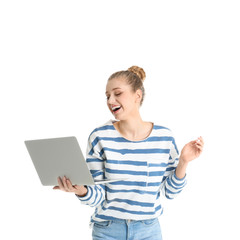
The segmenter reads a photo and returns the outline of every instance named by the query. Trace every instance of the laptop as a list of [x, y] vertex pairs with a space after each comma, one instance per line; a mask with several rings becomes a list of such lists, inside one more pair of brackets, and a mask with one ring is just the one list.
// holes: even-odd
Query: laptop
[[75, 136], [70, 137], [52, 138], [47, 139], [29, 140], [24, 141], [25, 144], [39, 177], [42, 185], [47, 186], [58, 186], [57, 178], [65, 176], [70, 179], [73, 185], [91, 185], [104, 184], [112, 182], [120, 181], [126, 179], [105, 179], [97, 181], [93, 179], [92, 175], [88, 167], [77, 140]]

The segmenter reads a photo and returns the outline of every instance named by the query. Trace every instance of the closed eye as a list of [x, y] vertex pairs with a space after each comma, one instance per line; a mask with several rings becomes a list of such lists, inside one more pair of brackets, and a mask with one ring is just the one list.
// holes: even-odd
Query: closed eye
[[[121, 95], [123, 93], [121, 92], [119, 93], [115, 93], [115, 97], [116, 95], [117, 97]], [[107, 94], [106, 99], [109, 100], [110, 96], [108, 95]]]
[[115, 96], [119, 96], [123, 93], [116, 93]]

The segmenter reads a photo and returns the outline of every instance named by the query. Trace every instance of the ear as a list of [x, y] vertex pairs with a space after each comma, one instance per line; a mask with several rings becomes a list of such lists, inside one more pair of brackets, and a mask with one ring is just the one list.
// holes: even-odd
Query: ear
[[142, 99], [142, 90], [138, 89], [136, 92], [136, 102], [140, 104], [140, 103]]

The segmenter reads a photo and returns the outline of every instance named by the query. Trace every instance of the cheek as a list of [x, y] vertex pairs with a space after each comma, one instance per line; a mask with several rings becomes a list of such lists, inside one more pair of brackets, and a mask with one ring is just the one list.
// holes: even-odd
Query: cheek
[[121, 101], [122, 105], [124, 105], [126, 107], [130, 107], [134, 105], [135, 104], [135, 100], [134, 97], [133, 97], [130, 95], [125, 95], [127, 96], [122, 96], [121, 99], [118, 100]]
[[110, 111], [111, 111], [111, 108], [109, 103], [107, 103], [107, 106]]

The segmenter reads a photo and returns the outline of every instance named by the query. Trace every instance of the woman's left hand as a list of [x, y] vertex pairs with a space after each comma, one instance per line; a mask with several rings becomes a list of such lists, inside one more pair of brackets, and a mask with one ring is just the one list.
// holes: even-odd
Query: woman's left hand
[[180, 159], [182, 162], [187, 163], [188, 163], [193, 160], [199, 157], [203, 150], [204, 142], [202, 137], [197, 138], [199, 139], [190, 142], [186, 144], [183, 148], [181, 152]]

